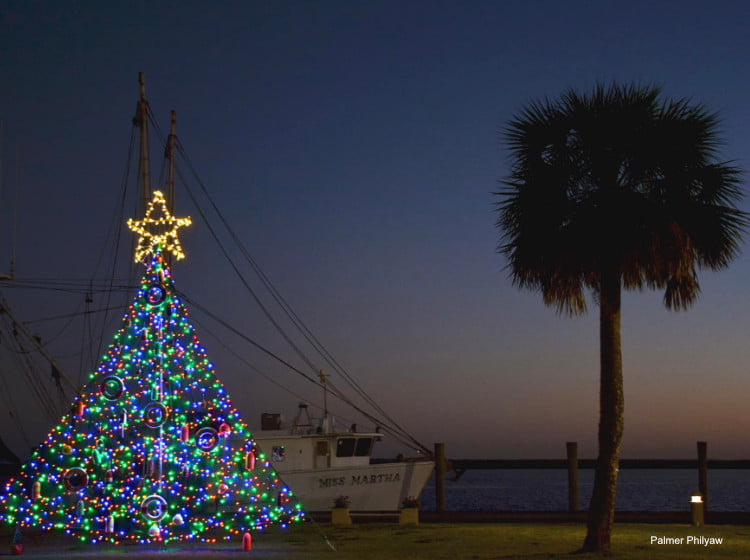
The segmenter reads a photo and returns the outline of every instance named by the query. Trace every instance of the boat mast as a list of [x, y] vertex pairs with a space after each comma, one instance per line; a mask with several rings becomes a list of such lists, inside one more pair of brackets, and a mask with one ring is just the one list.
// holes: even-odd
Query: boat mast
[[175, 154], [176, 142], [177, 138], [176, 133], [176, 110], [171, 110], [171, 126], [166, 148], [166, 156], [168, 163], [167, 192], [168, 192], [167, 203], [168, 208], [171, 213], [174, 213], [175, 187], [176, 179]]
[[134, 122], [140, 129], [140, 159], [139, 163], [140, 181], [140, 189], [143, 205], [141, 214], [137, 213], [136, 215], [141, 215], [147, 208], [152, 196], [151, 189], [149, 148], [148, 135], [148, 104], [145, 93], [145, 73], [139, 72], [140, 97]]
[[[175, 187], [176, 177], [175, 151], [177, 138], [176, 133], [176, 110], [171, 110], [171, 121], [170, 132], [165, 149], [165, 157], [167, 160], [168, 173], [167, 171], [167, 207], [170, 213], [174, 214]], [[166, 259], [169, 266], [172, 266], [172, 253], [166, 255]]]

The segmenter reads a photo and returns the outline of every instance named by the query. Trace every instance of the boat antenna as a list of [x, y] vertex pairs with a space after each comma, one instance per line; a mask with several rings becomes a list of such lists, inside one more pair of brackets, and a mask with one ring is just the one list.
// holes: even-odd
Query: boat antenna
[[319, 372], [319, 377], [323, 390], [323, 401], [324, 405], [323, 416], [323, 426], [326, 431], [328, 431], [328, 416], [327, 399], [328, 389], [326, 381], [327, 381], [327, 374], [325, 370], [321, 369]]
[[143, 211], [144, 213], [152, 196], [151, 190], [150, 167], [148, 132], [148, 119], [149, 107], [145, 92], [145, 76], [144, 72], [139, 72], [140, 98], [137, 105], [137, 110], [134, 119], [134, 124], [140, 128], [140, 162], [139, 160], [140, 188], [143, 204]]

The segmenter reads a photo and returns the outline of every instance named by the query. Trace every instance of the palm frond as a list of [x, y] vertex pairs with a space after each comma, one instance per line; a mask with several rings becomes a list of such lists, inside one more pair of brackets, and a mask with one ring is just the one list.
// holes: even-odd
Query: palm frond
[[599, 83], [589, 94], [568, 90], [557, 101], [543, 100], [530, 103], [506, 125], [505, 137], [512, 160], [511, 172], [499, 193], [497, 226], [502, 232], [498, 251], [506, 256], [513, 281], [518, 287], [541, 291], [545, 303], [571, 315], [586, 310], [584, 288], [597, 289], [603, 260], [619, 262], [621, 282], [626, 289], [656, 288], [665, 290], [665, 303], [669, 308], [685, 309], [700, 293], [696, 269], [724, 269], [737, 255], [749, 222], [747, 214], [736, 207], [742, 197], [741, 170], [732, 163], [715, 161], [720, 144], [718, 115], [687, 99], [661, 99], [661, 87]]

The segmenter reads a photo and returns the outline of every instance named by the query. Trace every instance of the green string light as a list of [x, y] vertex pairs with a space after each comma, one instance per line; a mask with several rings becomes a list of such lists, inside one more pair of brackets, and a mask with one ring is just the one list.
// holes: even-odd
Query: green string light
[[[9, 525], [65, 531], [87, 542], [165, 542], [196, 539], [214, 543], [217, 531], [233, 537], [277, 523], [284, 525], [304, 519], [304, 514], [292, 491], [286, 487], [258, 447], [218, 378], [173, 287], [170, 270], [157, 247], [139, 289], [109, 349], [70, 409], [23, 467], [20, 475], [9, 482], [0, 498], [0, 518]], [[253, 472], [246, 469], [246, 464], [254, 464]], [[120, 382], [124, 389], [117, 395]]]

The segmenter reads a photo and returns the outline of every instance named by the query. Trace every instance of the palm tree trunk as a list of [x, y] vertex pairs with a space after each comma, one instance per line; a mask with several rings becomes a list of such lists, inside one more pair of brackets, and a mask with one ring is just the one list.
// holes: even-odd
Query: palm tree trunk
[[621, 284], [619, 272], [616, 266], [609, 266], [602, 269], [600, 296], [600, 416], [598, 436], [599, 452], [595, 474], [594, 486], [588, 514], [587, 534], [583, 546], [583, 551], [596, 551], [608, 553], [611, 547], [611, 534], [613, 525], [619, 466], [619, 458], [622, 442], [624, 418], [624, 404], [621, 343]]

